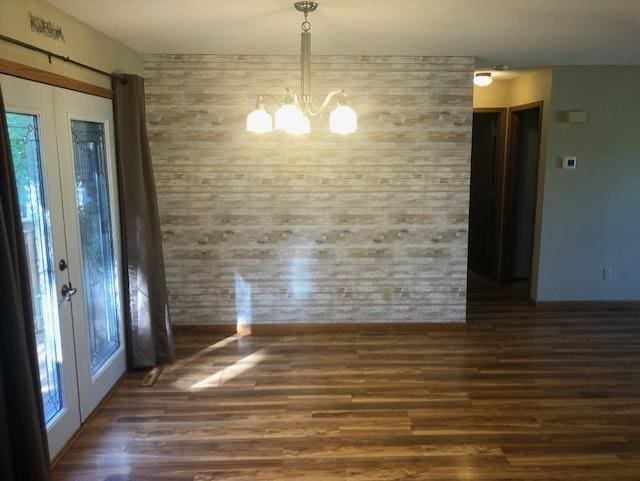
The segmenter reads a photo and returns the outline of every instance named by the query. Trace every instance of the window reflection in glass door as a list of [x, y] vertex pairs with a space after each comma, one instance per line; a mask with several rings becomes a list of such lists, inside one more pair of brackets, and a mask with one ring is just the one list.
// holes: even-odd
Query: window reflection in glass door
[[71, 120], [71, 126], [75, 174], [76, 200], [82, 257], [83, 279], [90, 349], [91, 374], [95, 374], [111, 357], [120, 348], [120, 303], [113, 240], [111, 208], [109, 193], [109, 177], [105, 147], [104, 124], [80, 120]]
[[62, 382], [62, 363], [59, 322], [55, 276], [55, 266], [52, 246], [51, 223], [46, 202], [42, 160], [39, 141], [38, 120], [37, 115], [8, 112], [7, 118], [13, 163], [16, 179], [22, 224], [27, 253], [33, 306], [38, 360], [46, 422], [50, 424], [63, 409], [64, 401]]

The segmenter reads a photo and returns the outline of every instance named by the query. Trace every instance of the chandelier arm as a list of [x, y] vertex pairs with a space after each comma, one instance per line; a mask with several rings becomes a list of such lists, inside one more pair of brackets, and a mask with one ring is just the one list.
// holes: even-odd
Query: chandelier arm
[[258, 97], [267, 98], [269, 98], [273, 100], [279, 107], [282, 106], [282, 103], [276, 96], [268, 94], [259, 94]]
[[320, 107], [317, 111], [313, 111], [309, 109], [307, 112], [310, 116], [314, 117], [321, 114], [326, 108], [330, 103], [332, 99], [338, 95], [344, 95], [344, 89], [338, 89], [340, 90], [335, 90], [329, 93]]

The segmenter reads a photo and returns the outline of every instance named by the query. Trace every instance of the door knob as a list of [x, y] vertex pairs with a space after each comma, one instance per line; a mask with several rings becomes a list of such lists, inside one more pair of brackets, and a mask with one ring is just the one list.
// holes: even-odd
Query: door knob
[[64, 284], [61, 289], [61, 295], [66, 299], [64, 300], [70, 301], [72, 296], [77, 293], [77, 289], [72, 286], [71, 282], [68, 283], [70, 284]]
[[60, 271], [63, 271], [67, 269], [68, 265], [65, 259], [61, 259], [59, 262], [59, 267]]

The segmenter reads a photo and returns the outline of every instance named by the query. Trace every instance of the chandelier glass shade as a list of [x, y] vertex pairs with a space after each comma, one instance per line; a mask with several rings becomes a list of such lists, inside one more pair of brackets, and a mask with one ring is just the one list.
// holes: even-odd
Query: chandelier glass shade
[[[357, 115], [353, 109], [347, 105], [347, 96], [344, 90], [336, 90], [329, 93], [318, 110], [314, 112], [310, 93], [311, 67], [311, 26], [307, 19], [309, 14], [317, 9], [319, 2], [307, 1], [299, 1], [294, 3], [296, 9], [304, 14], [305, 19], [302, 24], [301, 43], [301, 82], [300, 97], [287, 88], [281, 101], [270, 95], [258, 95], [255, 109], [247, 116], [246, 125], [246, 131], [258, 134], [268, 133], [276, 130], [295, 135], [302, 135], [311, 133], [311, 125], [310, 118], [315, 117], [323, 113], [333, 100], [337, 98], [338, 104], [330, 114], [329, 125], [330, 132], [343, 135], [357, 132]], [[274, 99], [278, 106], [274, 121], [264, 105], [264, 98]]]
[[294, 104], [282, 104], [275, 113], [275, 126], [276, 130], [280, 130], [289, 133], [297, 133], [303, 131], [304, 116], [303, 112]]
[[348, 134], [355, 133], [357, 129], [357, 115], [353, 109], [346, 105], [339, 105], [330, 113], [330, 132], [343, 135]]
[[247, 116], [247, 131], [253, 132], [259, 134], [267, 133], [273, 131], [273, 121], [271, 115], [263, 108], [257, 108], [253, 111]]

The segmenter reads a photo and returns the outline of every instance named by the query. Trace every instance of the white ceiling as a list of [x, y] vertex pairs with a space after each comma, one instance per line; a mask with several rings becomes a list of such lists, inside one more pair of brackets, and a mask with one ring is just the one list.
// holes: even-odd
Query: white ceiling
[[[479, 57], [479, 65], [503, 64], [526, 67], [569, 64], [640, 64], [640, 0], [320, 0], [319, 10], [312, 14], [313, 52], [317, 54], [362, 54], [473, 55]], [[303, 18], [292, 6], [292, 0], [47, 0], [52, 4], [141, 53], [186, 53], [293, 54], [299, 51], [298, 27]]]

